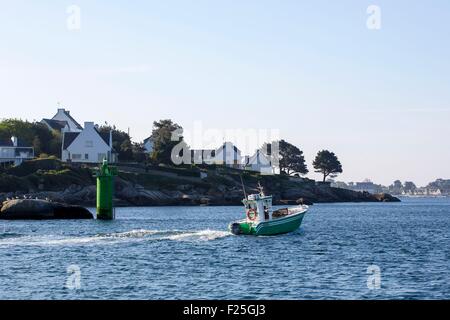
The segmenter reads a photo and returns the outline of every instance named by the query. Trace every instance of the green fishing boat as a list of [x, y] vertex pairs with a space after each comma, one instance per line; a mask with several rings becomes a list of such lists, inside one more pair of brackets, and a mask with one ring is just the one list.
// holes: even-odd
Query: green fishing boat
[[304, 205], [280, 209], [273, 211], [272, 208], [272, 196], [266, 196], [261, 188], [259, 194], [251, 194], [243, 200], [246, 212], [246, 219], [236, 221], [230, 224], [229, 227], [230, 232], [236, 235], [246, 235], [267, 236], [288, 233], [297, 230], [300, 226], [305, 214], [308, 210], [308, 206]]

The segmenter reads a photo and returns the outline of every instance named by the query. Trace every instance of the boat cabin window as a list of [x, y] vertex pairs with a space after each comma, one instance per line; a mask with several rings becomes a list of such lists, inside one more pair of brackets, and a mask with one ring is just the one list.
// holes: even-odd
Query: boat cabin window
[[248, 209], [252, 209], [257, 210], [257, 206], [255, 202], [247, 202], [246, 204], [246, 208]]
[[265, 204], [264, 206], [264, 212], [265, 220], [269, 220], [270, 218], [269, 213], [269, 209]]

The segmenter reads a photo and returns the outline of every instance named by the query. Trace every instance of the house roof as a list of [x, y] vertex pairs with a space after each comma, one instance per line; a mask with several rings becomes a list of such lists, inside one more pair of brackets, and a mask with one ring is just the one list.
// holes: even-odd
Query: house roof
[[[14, 147], [13, 143], [11, 139], [8, 139], [4, 140], [0, 140], [0, 147]], [[16, 148], [32, 148], [32, 147], [22, 140], [20, 139], [18, 139], [18, 144]]]
[[[79, 132], [65, 132], [64, 135], [64, 141], [63, 150], [66, 150], [73, 142], [78, 136], [81, 133]], [[100, 133], [95, 127], [95, 130], [97, 133], [108, 146], [110, 145], [110, 135], [108, 132]]]
[[151, 136], [145, 139], [144, 140], [143, 142], [144, 144], [151, 140], [153, 140], [153, 136]]
[[72, 117], [68, 111], [64, 110], [64, 114], [75, 124], [78, 129], [83, 130], [82, 126]]
[[7, 140], [0, 140], [0, 147], [13, 147], [13, 144], [11, 140], [9, 139]]
[[43, 121], [44, 121], [54, 130], [60, 131], [62, 129], [67, 125], [68, 125], [67, 121], [56, 120], [50, 119], [43, 119]]
[[108, 146], [110, 145], [110, 133], [108, 132], [99, 132], [97, 128], [95, 128], [95, 130]]
[[64, 139], [63, 150], [66, 150], [73, 142], [78, 136], [81, 133], [77, 132], [65, 132], [64, 135]]

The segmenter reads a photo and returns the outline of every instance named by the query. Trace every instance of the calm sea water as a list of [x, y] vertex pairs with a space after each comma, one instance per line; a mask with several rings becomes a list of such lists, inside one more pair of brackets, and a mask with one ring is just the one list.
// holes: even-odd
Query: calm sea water
[[[431, 299], [450, 299], [450, 199], [406, 199], [403, 203], [387, 204], [326, 204], [312, 206], [298, 232], [280, 236], [265, 237], [233, 236], [226, 231], [228, 223], [243, 216], [241, 207], [193, 207], [125, 208], [117, 209], [117, 220], [112, 222], [96, 221], [12, 221], [0, 222], [0, 299]], [[377, 273], [367, 273], [369, 267], [376, 265], [369, 270], [380, 270], [380, 289], [368, 288]]]

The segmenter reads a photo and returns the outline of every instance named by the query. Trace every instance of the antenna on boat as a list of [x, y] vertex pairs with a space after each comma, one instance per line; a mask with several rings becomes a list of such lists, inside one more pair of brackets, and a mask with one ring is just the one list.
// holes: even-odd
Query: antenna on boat
[[260, 183], [260, 181], [258, 181], [258, 186], [257, 188], [262, 196], [264, 196], [264, 189]]
[[245, 199], [247, 199], [246, 190], [245, 192], [245, 187], [242, 176], [241, 174], [240, 177], [242, 186]]

